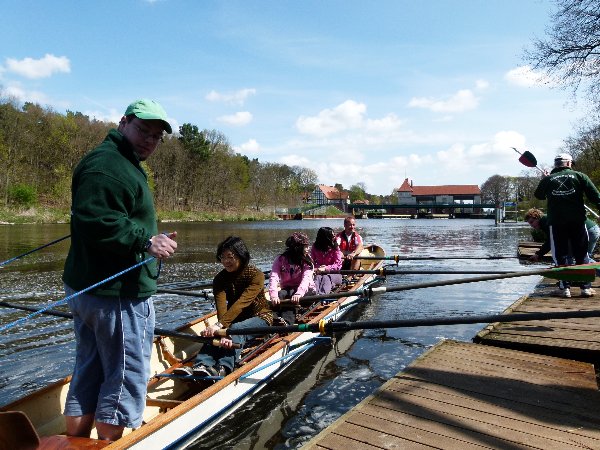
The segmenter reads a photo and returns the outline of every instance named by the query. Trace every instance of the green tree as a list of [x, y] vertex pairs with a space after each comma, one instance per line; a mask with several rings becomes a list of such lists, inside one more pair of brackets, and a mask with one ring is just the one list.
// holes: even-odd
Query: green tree
[[533, 40], [533, 49], [525, 51], [524, 58], [536, 69], [542, 70], [554, 81], [565, 87], [572, 88], [574, 95], [583, 84], [590, 100], [598, 105], [600, 100], [600, 4], [597, 0], [555, 0], [556, 9], [551, 18], [551, 24], [547, 29], [546, 38]]

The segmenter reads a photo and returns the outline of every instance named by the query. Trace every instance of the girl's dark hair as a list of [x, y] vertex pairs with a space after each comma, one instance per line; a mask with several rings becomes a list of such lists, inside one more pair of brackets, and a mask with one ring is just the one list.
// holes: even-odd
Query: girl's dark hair
[[329, 227], [322, 227], [318, 230], [314, 245], [314, 247], [323, 252], [333, 248], [334, 249], [338, 247], [337, 241], [335, 239], [335, 234], [333, 229]]
[[306, 234], [298, 232], [294, 232], [291, 236], [287, 238], [285, 243], [286, 249], [283, 254], [291, 263], [295, 264], [300, 265], [304, 262], [312, 266], [312, 260], [309, 255], [305, 255], [304, 251], [304, 247], [310, 245], [310, 242]]
[[240, 260], [242, 268], [248, 265], [250, 258], [250, 254], [245, 243], [240, 237], [234, 236], [230, 236], [218, 244], [216, 255], [217, 261], [221, 262], [221, 257], [225, 250], [229, 250], [237, 256]]

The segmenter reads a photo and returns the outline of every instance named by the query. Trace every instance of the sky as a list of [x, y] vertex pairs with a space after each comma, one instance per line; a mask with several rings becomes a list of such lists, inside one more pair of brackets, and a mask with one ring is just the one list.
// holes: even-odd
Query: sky
[[152, 98], [163, 105], [174, 130], [186, 123], [225, 134], [234, 151], [260, 161], [312, 168], [322, 185], [342, 184], [345, 189], [362, 182], [369, 194], [388, 195], [408, 177], [415, 185], [482, 184], [492, 175], [517, 176], [525, 171], [512, 147], [533, 152], [541, 165], [549, 165], [585, 113], [583, 105], [527, 66], [522, 54], [535, 38], [544, 38], [554, 6], [552, 0], [255, 0], [104, 0], [100, 2], [0, 0], [0, 88], [4, 97], [11, 96], [21, 102], [35, 102], [59, 112], [76, 111], [100, 120], [118, 121], [128, 104], [139, 98]]

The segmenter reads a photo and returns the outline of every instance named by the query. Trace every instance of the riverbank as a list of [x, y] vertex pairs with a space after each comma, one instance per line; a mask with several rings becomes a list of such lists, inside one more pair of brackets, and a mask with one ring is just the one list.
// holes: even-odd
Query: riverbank
[[[271, 213], [252, 211], [214, 211], [210, 212], [200, 211], [159, 211], [157, 213], [159, 222], [202, 222], [225, 221], [229, 222], [240, 221], [277, 220], [277, 217]], [[0, 224], [52, 224], [69, 223], [70, 219], [70, 214], [68, 210], [58, 208], [46, 207], [32, 207], [27, 209], [22, 209], [0, 208]]]

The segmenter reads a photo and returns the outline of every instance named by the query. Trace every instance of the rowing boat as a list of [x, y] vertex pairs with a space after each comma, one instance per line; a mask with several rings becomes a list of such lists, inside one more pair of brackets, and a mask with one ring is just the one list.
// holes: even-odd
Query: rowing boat
[[[57, 443], [73, 449], [95, 448], [118, 449], [169, 449], [182, 448], [208, 431], [224, 418], [231, 414], [305, 353], [324, 339], [319, 333], [298, 332], [285, 335], [263, 336], [252, 340], [252, 346], [246, 346], [240, 363], [232, 373], [217, 381], [192, 381], [172, 374], [175, 369], [194, 359], [203, 344], [196, 343], [174, 337], [156, 336], [154, 342], [151, 363], [152, 376], [149, 382], [143, 426], [135, 430], [126, 430], [123, 437], [114, 442], [100, 441], [94, 438], [95, 430], [90, 438], [65, 437], [65, 422], [62, 413], [70, 379], [68, 377], [1, 408], [0, 413], [0, 444], [8, 438], [2, 433], [11, 433], [10, 438], [24, 440], [41, 437], [42, 444], [47, 442], [58, 448]], [[341, 286], [341, 292], [349, 292], [347, 296], [333, 300], [318, 302], [305, 309], [299, 323], [316, 323], [339, 319], [364, 300], [357, 291], [378, 280], [374, 274], [366, 274], [356, 280]], [[198, 335], [204, 329], [217, 321], [216, 311], [179, 327], [176, 331]], [[375, 244], [364, 249], [360, 256], [384, 256], [384, 250]], [[383, 264], [383, 260], [361, 260], [361, 269], [377, 269]], [[27, 431], [27, 426], [19, 426], [15, 436], [15, 426], [10, 426], [16, 415], [21, 425], [32, 423]]]

